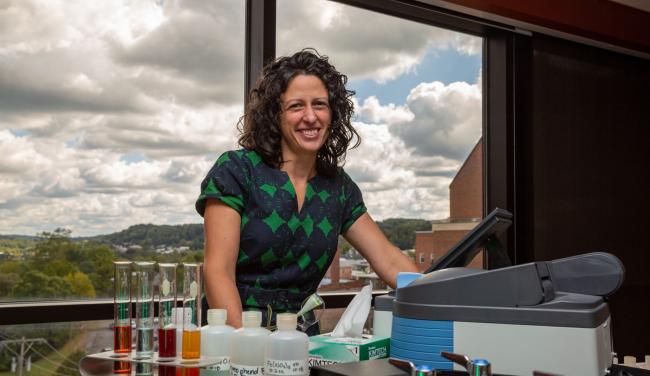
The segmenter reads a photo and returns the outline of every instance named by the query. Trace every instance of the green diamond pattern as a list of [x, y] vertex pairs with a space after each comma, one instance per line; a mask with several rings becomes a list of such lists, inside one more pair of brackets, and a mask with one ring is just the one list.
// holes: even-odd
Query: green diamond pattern
[[245, 304], [249, 306], [253, 306], [258, 307], [259, 305], [252, 295], [248, 295], [250, 296], [248, 297]]
[[318, 195], [322, 202], [325, 203], [329, 197], [331, 195], [326, 191], [324, 190], [320, 192], [319, 191]]
[[292, 293], [296, 293], [297, 294], [301, 292], [300, 288], [296, 287], [291, 287], [287, 289], [289, 290], [288, 291]]
[[267, 193], [272, 197], [274, 197], [275, 192], [277, 191], [277, 187], [265, 183], [261, 187], [260, 185], [260, 189]]
[[224, 163], [228, 161], [230, 161], [229, 153], [223, 153], [218, 159], [216, 163], [217, 163], [217, 166], [221, 166]]
[[254, 168], [255, 167], [256, 167], [259, 162], [261, 162], [261, 158], [256, 152], [252, 151], [246, 154], [246, 156], [251, 162]]
[[248, 256], [244, 251], [240, 250], [238, 256], [237, 265], [239, 265], [243, 263], [244, 262], [250, 258]]
[[221, 194], [221, 193], [215, 185], [213, 179], [210, 179], [210, 180], [208, 184], [204, 190], [204, 194]]
[[326, 216], [317, 226], [324, 234], [326, 238], [332, 229], [333, 228], [331, 224], [329, 222], [327, 218]]
[[304, 271], [311, 261], [311, 259], [309, 255], [305, 251], [300, 257], [298, 261], [298, 264], [302, 272], [303, 271]]
[[302, 226], [308, 238], [309, 237], [310, 237], [313, 231], [313, 221], [310, 216], [311, 215], [307, 215], [307, 216], [302, 222]]
[[243, 202], [243, 197], [242, 195], [238, 195], [236, 196], [221, 196], [221, 200], [229, 206], [234, 209], [240, 212], [243, 210], [244, 203]]
[[287, 223], [288, 226], [291, 230], [293, 235], [295, 232], [301, 225], [301, 223], [299, 219], [295, 215], [292, 215], [292, 216]]
[[342, 186], [341, 193], [338, 198], [340, 203], [343, 204], [345, 201], [345, 190]]
[[306, 198], [307, 200], [311, 200], [311, 199], [315, 194], [315, 192], [310, 183], [307, 184], [306, 193]]
[[271, 263], [278, 260], [272, 249], [268, 249], [263, 255], [262, 253], [261, 259], [263, 267], [265, 267]]
[[263, 287], [261, 285], [260, 282], [260, 278], [256, 278], [256, 281], [254, 286], [259, 289]]
[[295, 257], [291, 251], [289, 250], [286, 254], [281, 260], [281, 264], [285, 267], [290, 264], [294, 263], [295, 261]]
[[240, 159], [241, 159], [244, 154], [244, 151], [242, 150], [237, 150], [234, 152], [236, 156]]
[[322, 271], [324, 267], [327, 263], [328, 259], [328, 257], [327, 253], [324, 253], [319, 259], [315, 261], [316, 264], [319, 268]]
[[241, 223], [240, 228], [240, 230], [244, 228], [244, 227], [250, 220], [248, 216], [246, 213], [242, 213]]
[[293, 197], [295, 197], [296, 194], [293, 185], [290, 180], [287, 180], [287, 181], [281, 188], [287, 192]]
[[268, 225], [271, 229], [274, 234], [278, 228], [282, 225], [286, 223], [286, 221], [281, 218], [274, 209], [271, 215], [264, 219], [263, 222]]

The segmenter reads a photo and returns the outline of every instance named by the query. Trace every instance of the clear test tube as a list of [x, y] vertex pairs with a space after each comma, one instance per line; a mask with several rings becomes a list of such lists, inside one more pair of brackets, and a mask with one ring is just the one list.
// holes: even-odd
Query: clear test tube
[[138, 376], [153, 376], [153, 368], [152, 364], [146, 363], [136, 363], [135, 370], [135, 375]]
[[183, 263], [183, 325], [182, 348], [182, 359], [200, 359], [200, 354], [201, 315], [202, 274], [202, 263]]
[[154, 308], [153, 284], [154, 272], [154, 262], [136, 262], [135, 274], [136, 278], [136, 356], [141, 358], [146, 357], [151, 357], [153, 353]]
[[160, 359], [170, 359], [176, 357], [176, 319], [173, 310], [176, 305], [177, 298], [176, 287], [176, 275], [177, 263], [159, 263], [159, 309], [158, 332], [158, 354]]
[[131, 312], [131, 272], [132, 262], [128, 261], [116, 261], [114, 264], [114, 352], [118, 354], [123, 354], [130, 353], [132, 349]]

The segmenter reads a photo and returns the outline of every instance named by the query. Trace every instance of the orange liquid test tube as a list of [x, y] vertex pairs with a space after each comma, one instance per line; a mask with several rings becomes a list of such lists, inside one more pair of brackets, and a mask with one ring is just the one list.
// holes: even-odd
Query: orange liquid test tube
[[183, 317], [182, 352], [182, 359], [192, 360], [193, 359], [199, 359], [201, 354], [200, 347], [201, 325], [201, 304], [200, 300], [202, 295], [202, 263], [183, 263]]
[[182, 339], [183, 343], [182, 348], [182, 359], [196, 359], [200, 358], [200, 337], [201, 333], [200, 330], [196, 330], [186, 331], [184, 329]]

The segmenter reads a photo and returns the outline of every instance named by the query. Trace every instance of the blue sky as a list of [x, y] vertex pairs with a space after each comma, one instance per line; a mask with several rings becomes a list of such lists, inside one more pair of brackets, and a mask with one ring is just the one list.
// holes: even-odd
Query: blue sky
[[382, 104], [393, 103], [397, 105], [403, 105], [411, 89], [423, 82], [439, 81], [447, 85], [453, 82], [462, 81], [470, 83], [476, 83], [481, 66], [482, 55], [464, 55], [453, 49], [443, 50], [437, 50], [430, 48], [422, 62], [414, 71], [401, 76], [396, 80], [380, 84], [371, 79], [357, 80], [350, 80], [349, 87], [356, 92], [356, 96], [361, 104], [369, 96], [375, 95]]

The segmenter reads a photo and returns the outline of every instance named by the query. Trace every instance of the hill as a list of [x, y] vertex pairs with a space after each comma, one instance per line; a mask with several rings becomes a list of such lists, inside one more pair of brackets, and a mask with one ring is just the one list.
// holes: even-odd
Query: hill
[[[203, 249], [204, 237], [202, 224], [165, 225], [139, 224], [115, 233], [88, 238], [78, 238], [74, 240], [91, 240], [106, 244], [117, 245], [137, 245], [145, 249], [153, 249], [164, 246], [169, 247], [188, 247], [193, 250]], [[401, 249], [413, 249], [415, 242], [415, 231], [431, 230], [430, 220], [393, 218], [378, 222], [379, 227], [386, 235], [391, 242]]]
[[151, 249], [163, 246], [176, 247], [188, 247], [195, 250], [203, 249], [204, 236], [202, 224], [163, 225], [145, 224], [138, 224], [121, 231], [115, 233], [88, 238], [84, 238], [84, 240], [93, 240], [102, 243], [114, 245], [138, 245], [145, 249]]
[[431, 231], [431, 223], [429, 220], [417, 219], [391, 218], [377, 222], [380, 228], [391, 242], [396, 246], [402, 250], [413, 249], [415, 245], [415, 231]]
[[[170, 247], [174, 248], [187, 247], [191, 250], [202, 250], [204, 242], [203, 224], [166, 225], [138, 224], [121, 231], [109, 234], [90, 237], [74, 237], [70, 239], [74, 242], [92, 241], [109, 245], [136, 245], [145, 250], [150, 250], [162, 247]], [[431, 230], [430, 221], [419, 219], [392, 218], [377, 222], [380, 228], [391, 242], [401, 249], [413, 249], [415, 242], [415, 231]], [[24, 249], [32, 246], [39, 237], [34, 237], [10, 235], [0, 235], [0, 249]]]

